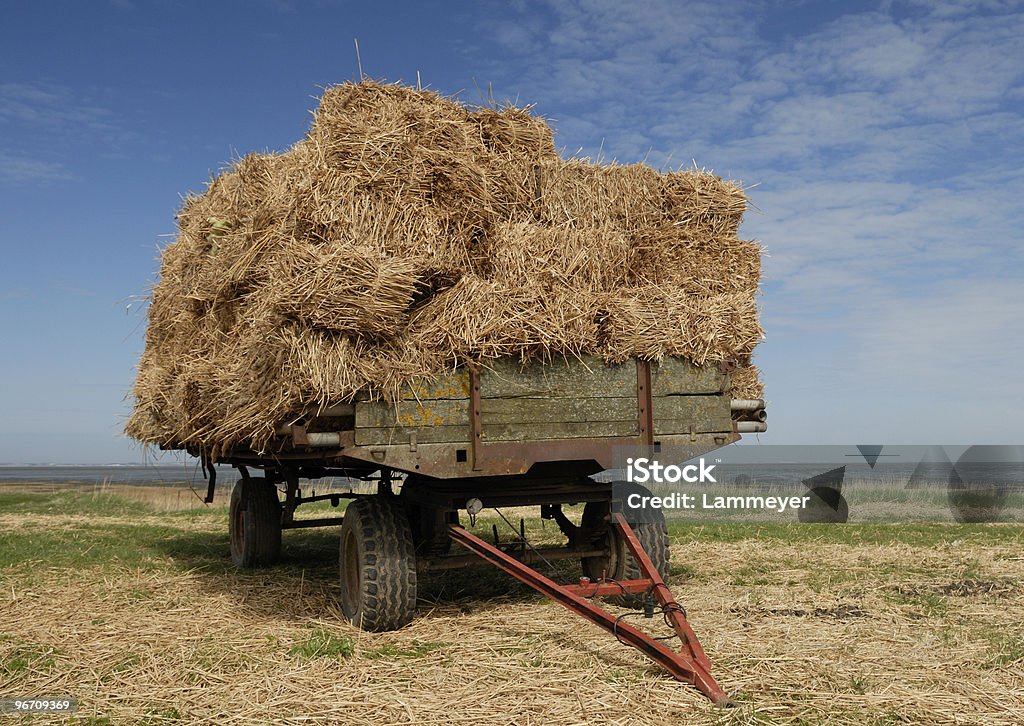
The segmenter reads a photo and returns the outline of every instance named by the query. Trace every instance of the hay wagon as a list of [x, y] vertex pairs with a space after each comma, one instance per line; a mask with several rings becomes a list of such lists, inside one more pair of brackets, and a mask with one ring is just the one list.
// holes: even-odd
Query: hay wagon
[[[499, 359], [482, 368], [464, 366], [405, 390], [397, 403], [358, 398], [350, 403], [301, 412], [281, 425], [268, 451], [231, 450], [208, 462], [211, 501], [216, 477], [213, 463], [231, 464], [242, 474], [231, 495], [229, 527], [233, 562], [243, 568], [272, 563], [280, 552], [283, 529], [340, 525], [341, 606], [345, 615], [365, 630], [393, 630], [413, 619], [419, 573], [477, 563], [481, 557], [645, 652], [679, 679], [694, 684], [715, 701], [724, 703], [727, 698], [708, 673], [711, 667], [664, 582], [668, 569], [668, 535], [663, 521], [630, 525], [612, 507], [613, 484], [592, 476], [613, 467], [613, 452], [616, 446], [667, 446], [695, 457], [738, 440], [741, 433], [765, 430], [763, 401], [736, 401], [730, 397], [730, 365], [717, 364], [698, 367], [678, 357], [655, 364], [635, 360], [616, 365], [588, 358], [522, 366], [512, 359]], [[542, 518], [553, 520], [567, 540], [563, 547], [533, 547], [521, 533], [506, 542], [486, 542], [460, 525], [460, 511], [473, 516], [483, 508], [539, 506]], [[615, 596], [618, 605], [645, 607], [649, 616], [657, 609], [683, 640], [683, 651], [673, 651], [592, 602], [595, 596]], [[376, 482], [376, 494], [307, 494], [303, 484], [323, 477], [347, 477]], [[580, 559], [583, 574], [578, 583], [560, 586], [531, 568], [532, 562]], [[302, 519], [295, 515], [300, 506], [327, 499], [336, 507], [344, 497], [352, 498], [342, 517]], [[574, 523], [561, 507], [583, 503], [582, 519]]]

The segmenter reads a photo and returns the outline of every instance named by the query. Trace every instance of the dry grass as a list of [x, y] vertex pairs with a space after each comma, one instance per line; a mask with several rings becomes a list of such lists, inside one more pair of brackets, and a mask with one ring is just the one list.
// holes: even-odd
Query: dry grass
[[[222, 509], [211, 514], [183, 519], [164, 514], [164, 528], [147, 541], [144, 561], [50, 565], [47, 557], [0, 570], [0, 693], [27, 695], [61, 694], [80, 698], [80, 715], [100, 723], [175, 722], [401, 724], [405, 723], [530, 724], [1017, 724], [1024, 709], [1024, 564], [1021, 528], [931, 526], [901, 540], [899, 528], [883, 541], [873, 529], [846, 528], [838, 542], [820, 527], [815, 536], [759, 535], [755, 528], [681, 529], [674, 538], [672, 587], [685, 606], [725, 688], [739, 694], [740, 708], [720, 711], [606, 634], [487, 570], [431, 577], [422, 583], [420, 613], [411, 625], [396, 633], [366, 634], [343, 623], [336, 605], [332, 533], [289, 533], [284, 565], [262, 572], [238, 573], [228, 566]], [[135, 515], [94, 517], [91, 523], [55, 516], [25, 526], [38, 534], [97, 548], [105, 528], [147, 531]]]
[[[760, 273], [760, 248], [736, 237], [747, 200], [741, 188], [699, 169], [660, 173], [644, 165], [603, 165], [557, 157], [549, 125], [522, 108], [473, 109], [427, 91], [369, 81], [332, 87], [324, 93], [308, 135], [285, 153], [247, 155], [210, 182], [205, 192], [187, 199], [179, 215], [178, 239], [163, 252], [159, 280], [153, 292], [145, 347], [135, 388], [136, 407], [126, 430], [137, 439], [170, 447], [199, 446], [213, 453], [240, 442], [260, 449], [289, 413], [350, 400], [359, 391], [390, 398], [415, 378], [435, 375], [467, 361], [514, 355], [526, 360], [592, 352], [610, 361], [679, 356], [701, 363], [733, 359], [747, 365], [761, 335], [755, 302]], [[762, 396], [755, 372], [736, 379], [733, 394], [748, 399]]]

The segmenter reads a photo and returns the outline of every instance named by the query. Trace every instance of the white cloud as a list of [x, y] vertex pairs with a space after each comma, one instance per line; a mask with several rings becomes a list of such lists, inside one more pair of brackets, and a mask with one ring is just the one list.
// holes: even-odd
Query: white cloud
[[[557, 107], [562, 141], [568, 146], [596, 146], [601, 139], [575, 137], [589, 125], [602, 129], [609, 155], [627, 160], [654, 147], [679, 158], [703, 157], [720, 169], [720, 146], [745, 138], [757, 154], [727, 165], [755, 170], [784, 156], [811, 156], [861, 143], [868, 154], [886, 141], [914, 146], [919, 160], [935, 162], [935, 150], [949, 147], [947, 136], [960, 134], [963, 144], [975, 116], [997, 113], [1020, 91], [1021, 62], [1024, 52], [1024, 16], [971, 16], [954, 22], [924, 15], [903, 19], [881, 13], [850, 14], [789, 40], [758, 37], [753, 4], [660, 3], [635, 8], [609, 3], [558, 4], [552, 11], [554, 25], [542, 26], [533, 7], [527, 24], [499, 24], [498, 38], [516, 37], [506, 50], [525, 48], [523, 65], [516, 65], [517, 83], [545, 108]], [[627, 129], [646, 135], [645, 143], [619, 142], [619, 133]]]
[[0, 153], [0, 181], [12, 183], [33, 183], [63, 181], [73, 178], [72, 174], [60, 163], [52, 162]]

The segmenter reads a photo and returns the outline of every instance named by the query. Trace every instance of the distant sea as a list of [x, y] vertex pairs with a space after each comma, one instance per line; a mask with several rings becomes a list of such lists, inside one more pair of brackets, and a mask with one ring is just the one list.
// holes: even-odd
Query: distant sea
[[[72, 465], [0, 465], [0, 486], [19, 482], [54, 483], [97, 483], [159, 485], [163, 484], [202, 483], [204, 478], [198, 463], [177, 464]], [[230, 467], [217, 467], [218, 481], [234, 482], [237, 478], [237, 471]]]

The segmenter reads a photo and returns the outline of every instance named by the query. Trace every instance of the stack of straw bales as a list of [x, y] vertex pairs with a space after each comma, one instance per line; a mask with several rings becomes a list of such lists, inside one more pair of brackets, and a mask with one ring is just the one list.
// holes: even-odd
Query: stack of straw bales
[[464, 363], [514, 355], [526, 360], [591, 353], [611, 362], [682, 355], [698, 363], [735, 359], [743, 366], [734, 378], [734, 397], [760, 397], [760, 383], [749, 357], [761, 336], [755, 299], [759, 278], [759, 247], [736, 236], [746, 202], [742, 189], [701, 170], [660, 173], [645, 165], [602, 165], [557, 156], [549, 125], [518, 107], [473, 109], [424, 90], [366, 81], [327, 89], [306, 137], [283, 154], [249, 154], [210, 182], [205, 192], [187, 199], [178, 217], [179, 237], [163, 251], [160, 278], [152, 294], [145, 351], [140, 362], [128, 434], [146, 442], [218, 452], [239, 443], [260, 448], [289, 414], [351, 399], [357, 392], [392, 399], [403, 385]]

